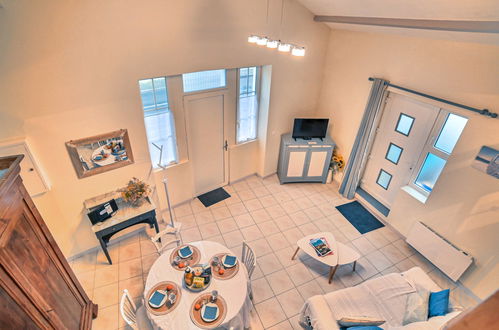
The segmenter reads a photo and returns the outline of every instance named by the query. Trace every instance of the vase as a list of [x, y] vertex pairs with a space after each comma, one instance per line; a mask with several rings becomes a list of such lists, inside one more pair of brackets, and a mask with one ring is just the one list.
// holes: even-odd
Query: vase
[[138, 207], [142, 206], [145, 201], [145, 198], [141, 198], [137, 199], [137, 200], [133, 202], [129, 202], [129, 204], [133, 207]]

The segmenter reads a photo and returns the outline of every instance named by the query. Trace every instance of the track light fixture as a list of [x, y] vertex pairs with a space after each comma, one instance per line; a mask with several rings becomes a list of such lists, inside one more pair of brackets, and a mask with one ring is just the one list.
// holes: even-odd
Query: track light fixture
[[292, 55], [297, 56], [303, 57], [305, 54], [305, 47], [297, 46], [277, 40], [271, 39], [267, 37], [262, 37], [255, 35], [250, 35], [248, 38], [248, 42], [254, 44], [261, 46], [265, 46], [271, 49], [276, 49], [280, 52], [285, 53], [291, 52]]

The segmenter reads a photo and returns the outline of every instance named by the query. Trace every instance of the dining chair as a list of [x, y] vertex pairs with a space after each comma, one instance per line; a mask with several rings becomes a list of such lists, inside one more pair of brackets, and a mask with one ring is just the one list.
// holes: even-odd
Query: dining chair
[[[157, 250], [158, 254], [162, 255], [162, 253], [167, 247], [173, 243], [177, 243], [179, 247], [182, 241], [179, 235], [181, 227], [181, 223], [177, 223], [175, 227], [168, 226], [167, 228], [161, 231], [151, 238], [152, 243], [153, 243]], [[171, 238], [167, 239], [167, 237], [168, 236]]]
[[243, 242], [242, 251], [242, 261], [246, 267], [250, 281], [250, 299], [253, 299], [251, 280], [252, 275], [256, 266], [256, 256], [252, 248], [245, 242]]
[[146, 309], [144, 305], [141, 305], [138, 309], [136, 306], [127, 289], [124, 289], [122, 297], [120, 303], [120, 313], [125, 322], [131, 327], [135, 330], [146, 330], [153, 329], [151, 324], [148, 318], [146, 313]]

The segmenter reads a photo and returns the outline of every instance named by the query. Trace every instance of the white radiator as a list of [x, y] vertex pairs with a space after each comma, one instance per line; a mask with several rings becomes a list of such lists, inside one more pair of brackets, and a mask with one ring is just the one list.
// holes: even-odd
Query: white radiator
[[460, 277], [471, 264], [473, 262], [473, 258], [466, 253], [459, 249], [421, 222], [416, 222], [410, 231], [405, 241], [413, 247], [449, 277], [454, 281], [457, 281]]

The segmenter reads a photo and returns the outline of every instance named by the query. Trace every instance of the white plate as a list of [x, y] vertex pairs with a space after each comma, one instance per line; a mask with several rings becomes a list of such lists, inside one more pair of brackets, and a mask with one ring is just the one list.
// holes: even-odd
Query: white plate
[[[220, 310], [219, 309], [217, 305], [213, 303], [209, 303], [205, 305], [204, 304], [201, 310], [201, 318], [206, 322], [212, 322], [218, 319]], [[216, 315], [214, 319], [205, 319], [204, 317], [204, 313], [207, 306], [212, 307], [213, 307], [217, 308]]]
[[[156, 290], [149, 298], [148, 302], [151, 307], [154, 308], [160, 308], [166, 301], [168, 297], [167, 293], [165, 291], [161, 290]], [[159, 294], [163, 294], [164, 296], [160, 303], [159, 304], [155, 304], [150, 301], [151, 297], [153, 297], [154, 296], [157, 291]]]
[[[222, 263], [225, 268], [231, 268], [237, 265], [238, 261], [237, 257], [230, 255], [224, 255], [222, 259]], [[235, 263], [233, 265], [227, 264], [225, 262], [226, 257], [228, 257], [229, 256], [237, 258], [235, 259]]]
[[[184, 259], [189, 257], [193, 254], [193, 250], [192, 249], [189, 245], [186, 245], [179, 248], [178, 253], [179, 256]], [[191, 253], [186, 254], [182, 254], [182, 252], [181, 252], [184, 248], [188, 248], [190, 252]]]

